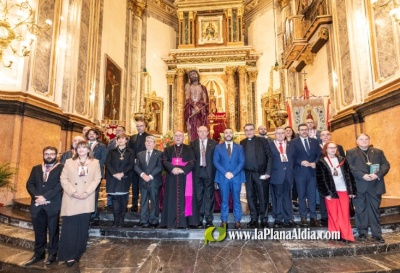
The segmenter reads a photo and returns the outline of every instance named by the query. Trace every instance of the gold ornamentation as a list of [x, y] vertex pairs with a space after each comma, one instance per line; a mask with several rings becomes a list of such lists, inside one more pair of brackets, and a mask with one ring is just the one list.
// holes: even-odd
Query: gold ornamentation
[[225, 69], [225, 73], [228, 75], [232, 75], [236, 70], [236, 67], [231, 66], [227, 66]]
[[299, 60], [300, 62], [303, 61], [307, 64], [305, 65], [312, 65], [314, 61], [315, 54], [311, 52], [313, 44], [309, 44], [304, 52], [300, 55]]
[[169, 85], [173, 85], [175, 81], [175, 74], [167, 74], [166, 76], [167, 80], [167, 84]]
[[146, 8], [146, 4], [144, 0], [130, 0], [128, 4], [129, 9], [137, 16], [140, 17], [142, 17], [144, 9]]
[[250, 81], [255, 81], [257, 80], [258, 72], [257, 70], [253, 71], [248, 71], [248, 76], [249, 74]]

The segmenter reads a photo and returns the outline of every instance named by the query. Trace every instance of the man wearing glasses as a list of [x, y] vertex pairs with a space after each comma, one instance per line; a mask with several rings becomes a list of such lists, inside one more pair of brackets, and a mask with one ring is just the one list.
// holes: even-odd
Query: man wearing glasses
[[309, 127], [305, 123], [298, 125], [298, 131], [299, 137], [292, 140], [294, 147], [294, 173], [295, 181], [298, 193], [299, 205], [299, 211], [301, 218], [301, 227], [308, 227], [307, 218], [307, 202], [310, 212], [310, 225], [313, 227], [320, 227], [322, 226], [317, 218], [316, 207], [316, 163], [319, 159], [321, 152], [321, 148], [319, 145], [317, 140], [309, 137]]
[[[136, 126], [138, 133], [136, 134], [131, 136], [128, 145], [130, 149], [134, 151], [136, 156], [139, 152], [145, 151], [146, 149], [145, 143], [146, 137], [150, 135], [146, 131], [146, 123], [143, 121], [138, 121], [136, 122]], [[133, 175], [132, 188], [132, 203], [131, 212], [137, 212], [138, 210], [139, 188], [139, 176], [138, 176], [135, 171]]]
[[[31, 197], [31, 201], [30, 210], [32, 219], [32, 223], [35, 235], [35, 241], [34, 254], [32, 258], [23, 265], [29, 266], [45, 259], [46, 247], [48, 251], [48, 257], [45, 265], [49, 265], [56, 261], [59, 241], [59, 215], [61, 207], [62, 189], [60, 182], [60, 176], [64, 165], [57, 163], [57, 148], [49, 146], [43, 149], [43, 163], [33, 167], [26, 185], [27, 190]], [[49, 240], [47, 244], [47, 229]]]
[[312, 138], [317, 139], [318, 143], [321, 143], [321, 137], [320, 139], [321, 132], [315, 128], [315, 123], [313, 119], [310, 118], [305, 121], [305, 122], [309, 130], [308, 131], [308, 137]]

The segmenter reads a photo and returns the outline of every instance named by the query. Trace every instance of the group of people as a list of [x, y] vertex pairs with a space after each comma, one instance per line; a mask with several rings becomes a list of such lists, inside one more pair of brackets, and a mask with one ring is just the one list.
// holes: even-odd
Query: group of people
[[[273, 228], [296, 227], [322, 227], [321, 221], [317, 219], [316, 206], [319, 198], [321, 220], [327, 219], [328, 231], [340, 231], [342, 241], [354, 241], [349, 214], [349, 198], [353, 198], [356, 211], [355, 220], [360, 240], [366, 239], [369, 227], [374, 240], [384, 242], [379, 221], [379, 208], [381, 196], [385, 192], [384, 177], [389, 171], [390, 166], [381, 150], [371, 147], [369, 135], [361, 134], [356, 138], [357, 147], [347, 151], [346, 156], [341, 146], [331, 140], [331, 132], [315, 130], [312, 119], [298, 126], [298, 137], [291, 127], [275, 128], [275, 139], [268, 138], [265, 126], [259, 126], [257, 136], [254, 124], [246, 124], [244, 128], [245, 138], [238, 144], [233, 141], [234, 132], [230, 127], [224, 130], [222, 144], [210, 138], [208, 129], [205, 125], [197, 127], [197, 138], [191, 140], [189, 145], [184, 144], [184, 132], [179, 130], [174, 133], [174, 145], [165, 148], [163, 152], [156, 149], [156, 138], [145, 131], [146, 125], [142, 120], [136, 123], [138, 134], [128, 137], [125, 133], [125, 127], [118, 126], [116, 136], [107, 147], [98, 140], [99, 133], [93, 128], [84, 128], [84, 135], [73, 138], [72, 149], [63, 154], [59, 164], [57, 160], [57, 148], [46, 146], [43, 150], [43, 164], [34, 166], [27, 183], [27, 189], [32, 198], [31, 208], [32, 220], [35, 233], [35, 255], [24, 265], [28, 266], [44, 259], [46, 247], [48, 252], [46, 264], [51, 264], [56, 260], [65, 261], [68, 267], [79, 261], [86, 248], [89, 225], [98, 220], [97, 208], [99, 185], [102, 179], [106, 177], [107, 206], [112, 207], [114, 218], [113, 227], [123, 227], [130, 189], [132, 183], [132, 211], [137, 212], [140, 191], [140, 221], [138, 226], [145, 228], [207, 228], [213, 226], [215, 194], [218, 189], [221, 197], [221, 227], [227, 227], [230, 197], [233, 203], [234, 228], [241, 229], [242, 207], [240, 200], [241, 186], [245, 183], [246, 197], [251, 219], [247, 228], [268, 227], [268, 205], [272, 203], [274, 221]], [[293, 222], [292, 198], [296, 193], [299, 205], [300, 223]], [[159, 223], [159, 203], [163, 169], [166, 172], [161, 217]], [[59, 215], [63, 218], [61, 235], [59, 240]], [[46, 229], [50, 235], [47, 243]]]

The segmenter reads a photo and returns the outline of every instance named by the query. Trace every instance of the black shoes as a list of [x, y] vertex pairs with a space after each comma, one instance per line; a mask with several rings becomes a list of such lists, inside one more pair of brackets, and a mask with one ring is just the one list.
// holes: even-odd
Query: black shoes
[[247, 225], [248, 228], [257, 228], [258, 226], [258, 221], [257, 221], [253, 219], [251, 219], [251, 220]]
[[322, 225], [322, 226], [327, 227], [328, 225], [328, 219], [326, 218], [322, 218], [321, 217], [320, 222]]
[[313, 227], [322, 227], [322, 225], [319, 221], [319, 220], [315, 218], [311, 218], [310, 221], [310, 226]]
[[283, 227], [283, 223], [280, 221], [275, 221], [274, 226], [273, 224], [273, 228], [282, 228]]
[[152, 228], [158, 228], [159, 227], [159, 223], [152, 223], [154, 224], [150, 224], [149, 227]]
[[285, 228], [288, 228], [299, 227], [299, 224], [293, 221], [293, 220], [289, 220], [291, 221], [285, 222], [281, 225]]
[[301, 218], [300, 226], [303, 227], [308, 227], [308, 223], [306, 218]]
[[70, 260], [72, 261], [67, 261], [66, 263], [67, 267], [71, 267], [75, 265], [76, 261], [74, 260]]
[[56, 256], [58, 255], [49, 255], [45, 263], [46, 265], [50, 265], [54, 262], [56, 261]]
[[262, 227], [260, 228], [268, 228], [269, 227], [268, 220], [264, 220], [262, 221], [260, 226]]
[[210, 227], [213, 227], [214, 226], [212, 221], [206, 221], [205, 227], [206, 229]]
[[381, 243], [385, 243], [385, 240], [381, 237], [383, 236], [372, 236], [372, 237], [376, 242]]
[[138, 212], [138, 206], [136, 205], [137, 206], [132, 206], [130, 209], [131, 212]]
[[40, 261], [44, 260], [45, 256], [37, 257], [39, 256], [33, 256], [33, 257], [23, 265], [26, 267], [32, 265]]
[[361, 240], [366, 240], [367, 239], [367, 235], [363, 234], [359, 234], [358, 239]]

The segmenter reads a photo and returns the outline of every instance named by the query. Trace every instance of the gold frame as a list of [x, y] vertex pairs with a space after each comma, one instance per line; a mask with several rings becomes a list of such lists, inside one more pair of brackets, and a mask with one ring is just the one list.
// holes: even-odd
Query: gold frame
[[224, 42], [223, 18], [223, 15], [216, 15], [214, 16], [198, 16], [197, 33], [198, 33], [197, 42], [198, 45], [219, 44], [223, 44]]
[[147, 131], [151, 134], [160, 134], [160, 136], [163, 132], [163, 116], [164, 104], [164, 100], [162, 97], [158, 97], [155, 91], [153, 91], [152, 94], [145, 94], [144, 98], [146, 113], [153, 116], [153, 120], [147, 123]]

